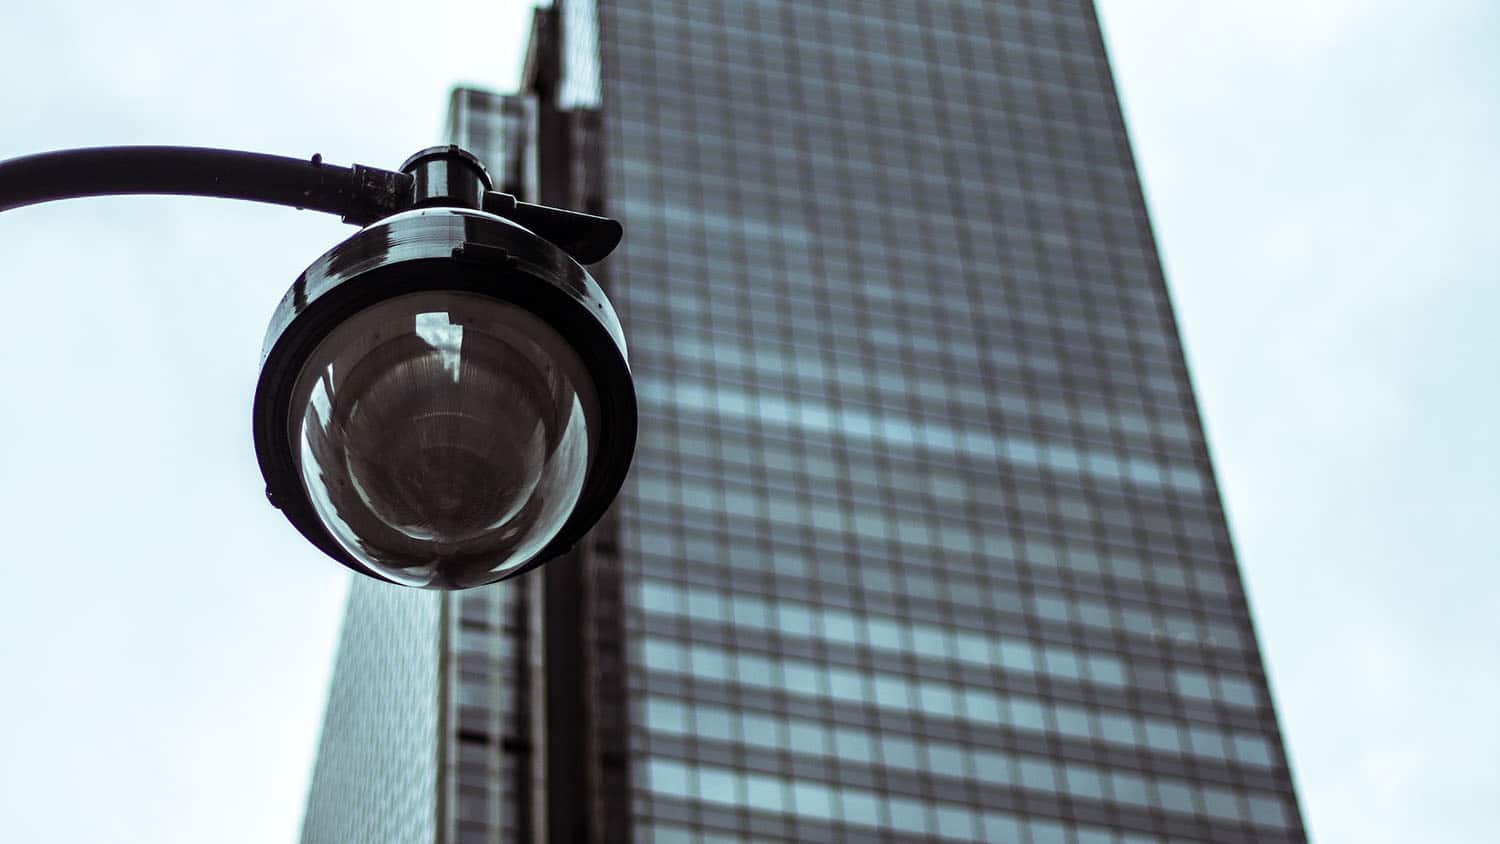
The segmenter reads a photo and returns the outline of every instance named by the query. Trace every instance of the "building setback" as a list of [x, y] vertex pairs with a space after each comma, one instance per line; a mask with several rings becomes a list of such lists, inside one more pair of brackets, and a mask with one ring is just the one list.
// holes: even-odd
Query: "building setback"
[[1306, 841], [1302, 821], [1095, 13], [1087, 0], [810, 3], [799, 0], [561, 0], [535, 17], [521, 95], [455, 91], [449, 133], [488, 163], [497, 183], [525, 198], [618, 216], [627, 231], [622, 249], [595, 270], [624, 319], [642, 411], [636, 465], [613, 513], [572, 555], [509, 583], [450, 595], [411, 593], [361, 578], [352, 592], [302, 837], [308, 842], [375, 841], [984, 841], [1059, 844]]

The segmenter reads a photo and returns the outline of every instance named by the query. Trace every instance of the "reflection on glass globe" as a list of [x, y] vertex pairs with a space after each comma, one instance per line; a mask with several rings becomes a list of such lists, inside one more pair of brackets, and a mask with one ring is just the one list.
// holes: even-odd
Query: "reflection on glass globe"
[[598, 401], [578, 355], [550, 326], [521, 308], [475, 294], [431, 291], [388, 299], [347, 319], [322, 340], [305, 363], [293, 393], [294, 407], [304, 408], [289, 432], [305, 490], [328, 531], [355, 559], [382, 575], [406, 585], [463, 588], [494, 582], [534, 557], [561, 529], [579, 499], [589, 465]]

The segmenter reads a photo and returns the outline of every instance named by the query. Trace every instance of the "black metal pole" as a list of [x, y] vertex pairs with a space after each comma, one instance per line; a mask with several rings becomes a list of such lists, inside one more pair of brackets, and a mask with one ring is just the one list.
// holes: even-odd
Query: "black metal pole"
[[94, 196], [137, 194], [167, 194], [215, 197], [262, 202], [339, 215], [346, 222], [361, 226], [392, 214], [410, 205], [412, 176], [358, 165], [346, 168], [323, 163], [320, 155], [301, 159], [222, 149], [166, 146], [127, 146], [61, 150], [0, 161], [0, 211], [56, 200]]

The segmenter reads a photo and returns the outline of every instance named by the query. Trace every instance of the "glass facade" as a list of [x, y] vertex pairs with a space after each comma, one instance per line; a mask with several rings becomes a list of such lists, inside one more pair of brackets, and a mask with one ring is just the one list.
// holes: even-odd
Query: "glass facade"
[[[433, 807], [442, 841], [837, 842], [981, 841], [1064, 844], [1306, 841], [1304, 830], [1097, 21], [1088, 0], [947, 0], [826, 4], [790, 0], [559, 0], [534, 26], [523, 97], [457, 91], [450, 138], [478, 152], [507, 191], [618, 217], [627, 231], [622, 249], [595, 271], [625, 320], [642, 418], [634, 470], [613, 514], [573, 556], [514, 581], [436, 601], [352, 600], [304, 835], [310, 842], [358, 812], [332, 814], [330, 794], [353, 787], [349, 735], [415, 728], [435, 750], [401, 782], [414, 793], [395, 801], [365, 785], [348, 803]], [[400, 672], [423, 716], [405, 726], [378, 719], [363, 672], [392, 675], [390, 666], [345, 660], [375, 628], [416, 624], [436, 662]], [[594, 820], [564, 830], [570, 809]], [[385, 833], [342, 840], [408, 840]]]
[[351, 584], [301, 835], [302, 844], [341, 844], [352, 841], [380, 841], [395, 844], [430, 844], [435, 841], [442, 808], [438, 780], [440, 737], [444, 731], [440, 700], [443, 603], [439, 594], [398, 587], [359, 577]]
[[1305, 838], [1098, 26], [1091, 6], [1078, 0], [825, 4], [785, 0], [600, 0], [597, 5], [607, 211], [623, 220], [628, 238], [607, 268], [632, 348], [642, 405], [641, 445], [622, 511], [635, 839], [642, 841], [794, 841], [1267, 842]]

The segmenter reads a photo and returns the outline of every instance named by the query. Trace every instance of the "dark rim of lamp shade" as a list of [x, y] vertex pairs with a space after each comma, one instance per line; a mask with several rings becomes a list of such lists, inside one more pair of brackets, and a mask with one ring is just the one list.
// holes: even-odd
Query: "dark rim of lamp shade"
[[588, 420], [597, 437], [578, 502], [556, 536], [532, 559], [505, 571], [498, 579], [512, 577], [568, 551], [602, 516], [621, 487], [633, 455], [637, 426], [636, 398], [620, 321], [598, 284], [564, 251], [513, 222], [479, 210], [444, 207], [412, 210], [391, 216], [358, 232], [319, 258], [299, 277], [277, 307], [268, 330], [253, 411], [254, 440], [269, 499], [310, 542], [347, 567], [380, 580], [390, 580], [353, 558], [326, 530], [304, 488], [288, 434], [294, 385], [308, 356], [334, 327], [373, 304], [410, 293], [449, 291], [476, 294], [518, 306], [538, 317], [574, 348], [592, 380], [598, 403], [598, 418]]

